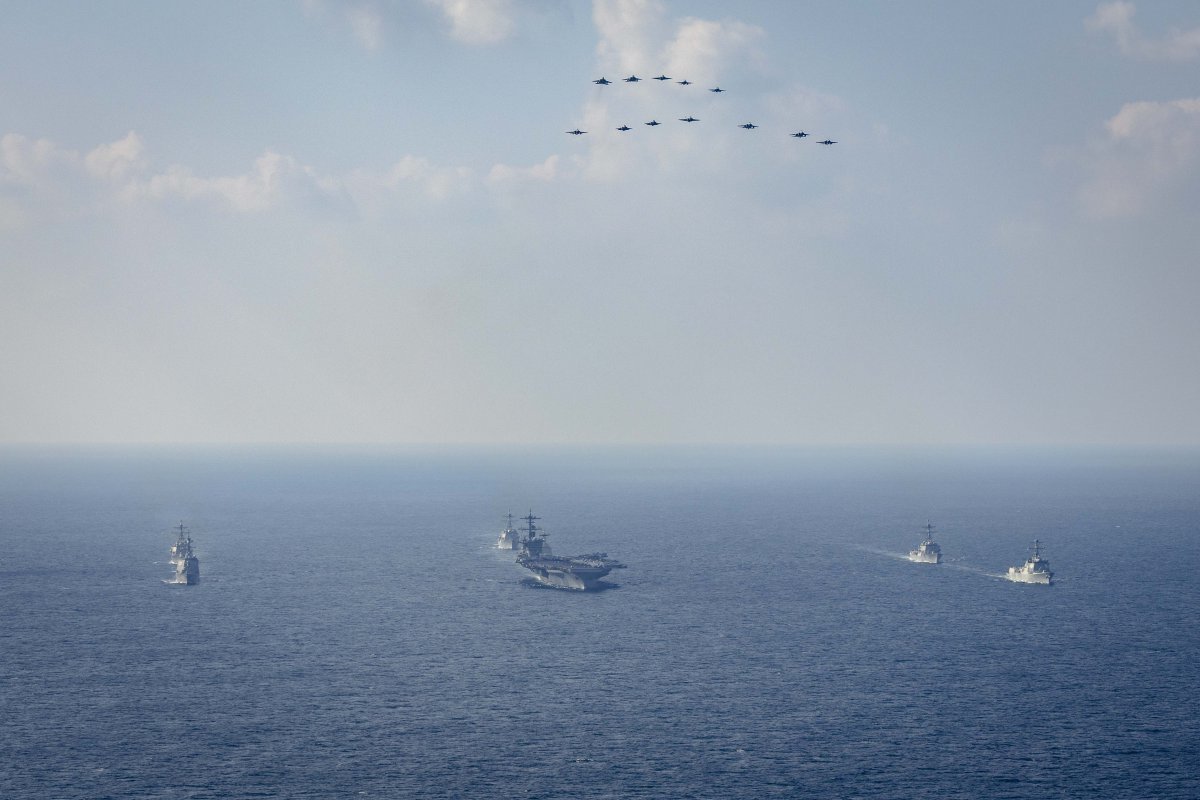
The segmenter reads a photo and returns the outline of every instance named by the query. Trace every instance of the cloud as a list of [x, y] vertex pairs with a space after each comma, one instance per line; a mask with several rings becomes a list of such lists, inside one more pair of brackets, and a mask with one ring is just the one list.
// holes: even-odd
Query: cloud
[[278, 201], [284, 184], [290, 176], [300, 175], [311, 180], [314, 174], [290, 157], [267, 151], [255, 161], [253, 168], [248, 173], [232, 176], [204, 177], [196, 175], [186, 166], [175, 165], [145, 180], [132, 183], [126, 188], [126, 197], [144, 197], [158, 200], [177, 197], [191, 200], [209, 198], [218, 200], [239, 212], [256, 212], [266, 210]]
[[0, 138], [0, 184], [31, 186], [35, 186], [43, 182], [48, 172], [61, 167], [71, 167], [80, 160], [76, 152], [62, 149], [49, 140], [43, 139], [34, 140], [20, 134], [10, 133]]
[[1084, 22], [1087, 30], [1112, 33], [1121, 52], [1127, 56], [1148, 60], [1187, 61], [1200, 56], [1200, 27], [1187, 30], [1172, 29], [1160, 40], [1149, 39], [1140, 32], [1133, 20], [1136, 10], [1134, 3], [1121, 0], [1099, 5], [1095, 13]]
[[1080, 192], [1081, 202], [1090, 214], [1100, 217], [1130, 216], [1143, 212], [1161, 200], [1200, 183], [1200, 97], [1163, 102], [1145, 101], [1127, 104], [1105, 124], [1106, 135], [1094, 144], [1084, 158], [1085, 168], [1089, 175]]
[[[240, 214], [257, 214], [288, 206], [374, 213], [398, 201], [441, 202], [466, 195], [479, 184], [471, 170], [457, 166], [440, 166], [410, 154], [381, 170], [361, 169], [341, 174], [325, 174], [291, 156], [269, 150], [257, 158], [246, 172], [209, 176], [201, 175], [188, 165], [175, 164], [154, 168], [146, 154], [141, 136], [132, 131], [120, 140], [99, 145], [82, 155], [48, 140], [9, 133], [0, 138], [0, 228], [11, 231], [36, 219], [52, 219], [102, 209], [114, 203], [172, 202], [207, 203]], [[498, 175], [509, 169], [512, 177], [528, 176], [546, 180], [555, 176], [555, 157], [525, 171], [501, 167]]]
[[503, 164], [497, 164], [492, 167], [488, 176], [488, 182], [493, 185], [521, 181], [548, 182], [554, 181], [560, 174], [560, 156], [551, 154], [544, 162], [527, 167], [515, 167]]
[[40, 219], [58, 220], [77, 213], [93, 203], [96, 195], [95, 177], [88, 173], [89, 160], [98, 169], [113, 168], [122, 161], [121, 152], [128, 152], [128, 145], [118, 142], [101, 146], [84, 157], [74, 150], [61, 147], [48, 139], [33, 139], [17, 133], [9, 133], [0, 138], [0, 230], [18, 230]]
[[122, 139], [109, 144], [102, 144], [87, 154], [84, 160], [88, 173], [99, 178], [119, 179], [132, 172], [138, 171], [142, 165], [141, 159], [143, 144], [140, 138], [135, 132], [131, 131]]
[[654, 0], [596, 0], [593, 6], [593, 21], [599, 35], [596, 51], [600, 70], [614, 69], [623, 73], [644, 70], [653, 62], [657, 62], [658, 56], [654, 51], [665, 23], [665, 10], [663, 4]]
[[515, 29], [514, 10], [511, 0], [425, 0], [428, 4], [440, 10], [450, 26], [450, 36], [461, 42], [469, 44], [492, 44], [510, 37]]
[[761, 63], [762, 57], [756, 46], [765, 34], [761, 28], [734, 20], [716, 21], [690, 17], [675, 21], [667, 20], [663, 3], [656, 0], [596, 0], [593, 7], [593, 20], [598, 33], [597, 60], [601, 71], [616, 70], [622, 73], [666, 69], [670, 74], [698, 81], [714, 81], [722, 75], [732, 63], [747, 61]]
[[444, 201], [467, 194], [475, 185], [474, 174], [468, 168], [439, 166], [421, 157], [407, 155], [383, 171], [359, 169], [346, 176], [326, 179], [326, 185], [345, 192], [360, 210], [374, 211], [387, 205], [389, 200], [401, 195], [417, 195], [421, 200]]
[[762, 28], [737, 21], [718, 21], [691, 18], [683, 20], [673, 40], [663, 50], [667, 67], [673, 74], [687, 75], [703, 82], [719, 82], [720, 77], [734, 60], [748, 60], [755, 63], [762, 63], [762, 56], [756, 45], [766, 35]]
[[354, 35], [367, 51], [372, 52], [376, 51], [382, 43], [383, 29], [383, 20], [378, 10], [369, 6], [361, 6], [347, 9], [347, 19]]

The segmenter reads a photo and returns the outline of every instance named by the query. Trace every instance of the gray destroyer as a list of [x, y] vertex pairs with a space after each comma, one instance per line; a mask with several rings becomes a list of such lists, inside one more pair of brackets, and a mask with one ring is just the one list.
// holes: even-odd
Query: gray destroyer
[[601, 580], [614, 569], [624, 568], [624, 564], [608, 557], [607, 553], [600, 552], [574, 556], [555, 556], [551, 554], [547, 539], [547, 534], [536, 526], [537, 517], [531, 513], [524, 518], [526, 524], [526, 536], [520, 541], [521, 549], [516, 562], [531, 572], [540, 583], [556, 588], [584, 591], [598, 589], [605, 585]]
[[1009, 567], [1005, 577], [1012, 582], [1046, 585], [1052, 584], [1054, 574], [1051, 570], [1048, 561], [1041, 556], [1039, 540], [1035, 539], [1033, 543], [1032, 554], [1021, 567]]
[[916, 550], [910, 551], [907, 557], [909, 560], [918, 563], [924, 563], [937, 564], [941, 563], [942, 555], [940, 547], [933, 539], [933, 535], [934, 526], [928, 523], [925, 527], [926, 535]]
[[181, 522], [177, 529], [178, 533], [177, 539], [170, 551], [170, 562], [176, 572], [172, 578], [164, 581], [169, 584], [184, 585], [194, 585], [199, 583], [199, 558], [194, 554], [192, 540], [188, 531]]
[[520, 534], [513, 526], [513, 516], [511, 513], [507, 515], [507, 522], [506, 526], [498, 538], [496, 548], [503, 550], [516, 550], [520, 549]]

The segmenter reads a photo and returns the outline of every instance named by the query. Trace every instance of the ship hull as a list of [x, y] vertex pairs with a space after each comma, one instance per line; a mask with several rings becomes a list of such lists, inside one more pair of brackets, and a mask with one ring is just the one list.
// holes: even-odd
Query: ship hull
[[917, 551], [911, 551], [906, 558], [915, 563], [939, 564], [941, 558], [940, 554], [933, 554], [921, 553]]
[[497, 542], [496, 547], [502, 550], [516, 550], [520, 548], [518, 535], [515, 532], [511, 535], [505, 534], [501, 534]]
[[198, 584], [200, 580], [199, 571], [199, 559], [194, 556], [185, 560], [175, 559], [171, 559], [171, 563], [176, 569], [176, 574], [170, 579], [163, 582], [174, 585], [194, 585]]
[[1052, 582], [1052, 574], [1044, 572], [1026, 572], [1018, 568], [1014, 568], [1010, 567], [1007, 572], [1006, 577], [1009, 581], [1020, 583], [1044, 585], [1050, 585]]
[[585, 591], [597, 589], [602, 585], [601, 579], [609, 573], [610, 569], [567, 570], [544, 567], [526, 564], [525, 566], [540, 583], [549, 587], [578, 591]]

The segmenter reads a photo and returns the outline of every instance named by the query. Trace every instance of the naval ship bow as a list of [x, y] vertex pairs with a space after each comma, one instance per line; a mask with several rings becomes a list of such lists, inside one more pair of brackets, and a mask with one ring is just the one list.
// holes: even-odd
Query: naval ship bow
[[174, 576], [164, 582], [171, 584], [184, 585], [194, 585], [199, 583], [199, 559], [194, 553], [192, 539], [188, 530], [182, 523], [175, 529], [178, 533], [177, 540], [171, 548], [169, 562], [175, 570]]

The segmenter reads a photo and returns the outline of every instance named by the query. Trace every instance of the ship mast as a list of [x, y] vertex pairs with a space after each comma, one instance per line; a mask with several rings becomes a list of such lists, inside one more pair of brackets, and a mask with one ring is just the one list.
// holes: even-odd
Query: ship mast
[[522, 518], [527, 524], [527, 531], [526, 538], [520, 542], [524, 552], [535, 558], [540, 557], [542, 553], [542, 548], [545, 543], [545, 534], [536, 526], [535, 522], [541, 518], [532, 515], [532, 509], [529, 514]]

